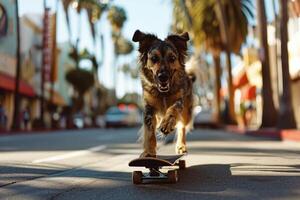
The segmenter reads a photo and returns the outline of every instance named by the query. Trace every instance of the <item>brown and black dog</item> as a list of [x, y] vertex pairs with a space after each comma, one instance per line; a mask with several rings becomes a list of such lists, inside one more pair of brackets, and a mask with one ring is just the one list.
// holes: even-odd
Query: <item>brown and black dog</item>
[[166, 135], [173, 132], [177, 127], [177, 132], [176, 153], [181, 154], [187, 152], [186, 143], [186, 133], [188, 128], [192, 122], [193, 96], [192, 91], [192, 82], [185, 70], [185, 59], [187, 55], [187, 41], [190, 39], [188, 33], [184, 33], [180, 35], [169, 35], [166, 39], [162, 40], [151, 34], [146, 34], [136, 29], [132, 40], [139, 43], [140, 61], [142, 66], [140, 74], [142, 83], [144, 104], [144, 122], [142, 130], [143, 146], [144, 150], [140, 157], [156, 157], [156, 132], [158, 128], [164, 135]]

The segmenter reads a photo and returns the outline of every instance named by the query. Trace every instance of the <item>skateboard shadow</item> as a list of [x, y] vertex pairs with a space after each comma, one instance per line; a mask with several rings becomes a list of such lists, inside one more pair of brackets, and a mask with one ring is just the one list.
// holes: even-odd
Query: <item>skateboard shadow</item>
[[[164, 184], [159, 181], [136, 185], [132, 184], [131, 179], [131, 172], [117, 171], [104, 171], [95, 169], [83, 168], [65, 170], [56, 168], [48, 169], [44, 169], [35, 167], [13, 166], [0, 166], [0, 183], [4, 184], [5, 190], [0, 191], [0, 198], [22, 199], [26, 197], [30, 199], [75, 199], [106, 199], [196, 199], [250, 199], [264, 199], [268, 200], [275, 199], [290, 199], [290, 197], [299, 195], [298, 189], [300, 186], [300, 176], [295, 176], [295, 173], [299, 172], [300, 166], [296, 165], [285, 166], [281, 165], [270, 165], [263, 168], [259, 165], [255, 166], [249, 164], [235, 163], [230, 165], [222, 164], [195, 165], [178, 171], [179, 177], [179, 182], [175, 184]], [[281, 174], [270, 175], [246, 174], [248, 170], [267, 171], [275, 171], [285, 170], [285, 175]], [[52, 182], [54, 177], [62, 183], [66, 180], [80, 180], [77, 184], [67, 183], [66, 187], [62, 187], [62, 184], [52, 185], [56, 182]], [[7, 177], [7, 174], [14, 172], [15, 177], [8, 178], [5, 182], [2, 177]], [[45, 187], [46, 180], [50, 183], [51, 187]], [[38, 181], [33, 184], [25, 180]], [[38, 179], [49, 176], [51, 176], [50, 179]], [[22, 184], [13, 184], [18, 181]], [[287, 172], [287, 167], [292, 170]], [[230, 171], [234, 170], [234, 176]], [[236, 167], [242, 167], [238, 169], [233, 169]], [[235, 173], [239, 170], [239, 174]], [[241, 170], [245, 170], [243, 174]]]
[[230, 168], [230, 165], [220, 164], [209, 164], [207, 165], [196, 165], [188, 167], [187, 168], [183, 170], [179, 170], [179, 181], [176, 185], [175, 187], [184, 190], [191, 192], [214, 192], [227, 190], [226, 189], [224, 182], [230, 180], [232, 176]]
[[218, 164], [210, 164], [206, 165], [196, 165], [188, 167], [182, 170], [178, 170], [179, 180], [176, 184], [171, 184], [166, 181], [156, 180], [147, 181], [142, 184], [151, 187], [157, 187], [161, 189], [166, 188], [178, 192], [190, 194], [197, 194], [205, 192], [217, 192], [226, 190], [224, 182], [230, 180], [232, 175], [230, 169], [230, 165]]

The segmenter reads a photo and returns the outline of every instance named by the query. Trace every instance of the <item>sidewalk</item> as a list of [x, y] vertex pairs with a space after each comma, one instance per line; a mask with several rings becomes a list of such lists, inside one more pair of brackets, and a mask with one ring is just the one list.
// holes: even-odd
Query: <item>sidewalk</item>
[[285, 141], [291, 141], [300, 142], [300, 130], [295, 129], [287, 130], [281, 130], [273, 128], [269, 128], [263, 129], [252, 130], [240, 128], [236, 126], [226, 126], [225, 130], [230, 132], [238, 134], [254, 136], [259, 137], [266, 137], [280, 140]]

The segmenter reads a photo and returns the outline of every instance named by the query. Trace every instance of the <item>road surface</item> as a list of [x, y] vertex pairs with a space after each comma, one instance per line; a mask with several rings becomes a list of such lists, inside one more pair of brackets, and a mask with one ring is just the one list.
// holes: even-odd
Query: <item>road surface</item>
[[[81, 199], [128, 199], [132, 200], [163, 199], [213, 199], [265, 199], [300, 199], [300, 143], [284, 142], [232, 134], [222, 131], [198, 129], [188, 136], [188, 147], [189, 153], [186, 159], [188, 169], [179, 172], [179, 182], [175, 184], [152, 183], [141, 185], [133, 185], [131, 181], [131, 173], [133, 169], [128, 167], [128, 162], [137, 157], [141, 152], [141, 144], [136, 143], [138, 128], [131, 128], [127, 129], [98, 129], [71, 131], [60, 131], [49, 133], [37, 133], [7, 136], [0, 136], [0, 199], [70, 199], [74, 200]], [[159, 154], [174, 154], [174, 144], [165, 145], [159, 141]]]

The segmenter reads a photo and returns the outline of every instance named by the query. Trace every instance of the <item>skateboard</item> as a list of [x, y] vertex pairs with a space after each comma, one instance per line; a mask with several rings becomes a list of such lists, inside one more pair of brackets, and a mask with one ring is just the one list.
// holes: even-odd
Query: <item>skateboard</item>
[[[149, 171], [148, 173], [144, 173], [141, 171], [133, 171], [132, 176], [132, 182], [135, 184], [139, 184], [143, 183], [143, 180], [164, 180], [170, 183], [175, 183], [179, 180], [178, 179], [177, 169], [185, 169], [186, 165], [185, 160], [179, 160], [186, 154], [182, 154], [178, 155], [158, 155], [155, 157], [148, 157], [138, 158], [133, 160], [129, 162], [129, 166], [132, 167], [144, 167], [150, 170]], [[161, 171], [163, 170], [160, 169], [166, 169], [167, 167], [167, 173]]]

